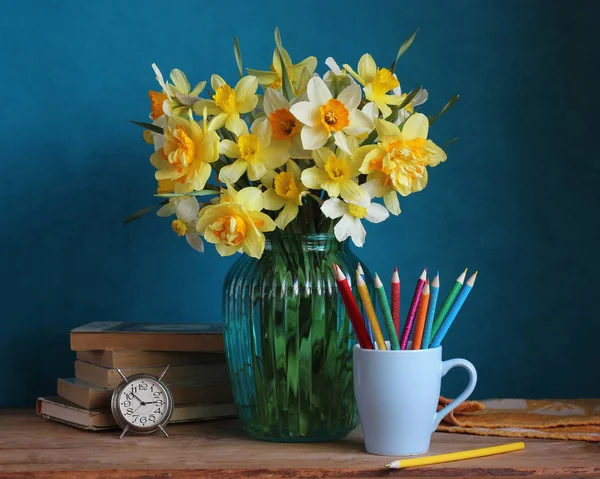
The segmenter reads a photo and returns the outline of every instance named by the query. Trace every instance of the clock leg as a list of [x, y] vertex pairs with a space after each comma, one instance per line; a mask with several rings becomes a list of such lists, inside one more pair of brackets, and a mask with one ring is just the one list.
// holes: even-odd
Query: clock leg
[[120, 439], [122, 439], [127, 432], [128, 432], [129, 428], [129, 426], [126, 426], [123, 431], [119, 438]]
[[159, 427], [159, 428], [163, 433], [166, 437], [170, 437], [169, 436], [166, 431], [162, 425], [161, 425], [157, 427]]

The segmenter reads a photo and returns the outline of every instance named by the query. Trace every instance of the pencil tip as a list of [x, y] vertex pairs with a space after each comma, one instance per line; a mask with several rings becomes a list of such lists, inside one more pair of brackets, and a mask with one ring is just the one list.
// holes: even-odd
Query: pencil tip
[[398, 273], [398, 268], [396, 267], [394, 267], [394, 272], [397, 273]]
[[390, 464], [386, 464], [385, 466], [386, 468], [390, 468], [391, 466], [391, 462]]
[[399, 283], [400, 282], [399, 277], [399, 275], [396, 267], [392, 276], [392, 282], [397, 283]]
[[427, 269], [426, 267], [423, 271], [423, 272], [420, 277], [420, 280], [425, 281], [425, 280], [427, 276]]
[[383, 286], [383, 285], [377, 273], [375, 273], [374, 276], [374, 284], [375, 288], [379, 288]]
[[358, 274], [364, 275], [364, 271], [360, 262], [358, 262], [357, 267], [357, 271], [360, 273]]

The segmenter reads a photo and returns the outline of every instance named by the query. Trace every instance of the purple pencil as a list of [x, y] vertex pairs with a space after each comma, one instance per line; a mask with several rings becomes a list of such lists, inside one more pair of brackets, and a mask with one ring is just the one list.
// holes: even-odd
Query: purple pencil
[[427, 275], [427, 270], [425, 269], [418, 280], [407, 317], [405, 325], [402, 334], [400, 344], [401, 350], [405, 350], [407, 347], [409, 339], [413, 326], [421, 295], [424, 286], [426, 281]]

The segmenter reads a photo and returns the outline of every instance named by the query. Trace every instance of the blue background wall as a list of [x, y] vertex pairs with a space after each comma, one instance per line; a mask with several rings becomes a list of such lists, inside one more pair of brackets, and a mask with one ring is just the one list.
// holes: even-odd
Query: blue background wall
[[[329, 55], [354, 65], [366, 50], [380, 63], [389, 64], [399, 44], [420, 26], [417, 42], [402, 59], [397, 70], [406, 89], [422, 84], [431, 92], [426, 112], [435, 113], [454, 93], [461, 93], [460, 103], [433, 128], [432, 135], [439, 144], [458, 136], [459, 140], [448, 148], [449, 161], [431, 172], [429, 188], [402, 201], [403, 215], [382, 225], [370, 227], [366, 247], [358, 253], [372, 269], [387, 273], [398, 263], [404, 281], [403, 302], [408, 303], [411, 286], [424, 265], [442, 271], [443, 295], [464, 266], [480, 270], [477, 288], [445, 342], [445, 357], [462, 356], [474, 361], [481, 375], [475, 397], [575, 397], [600, 395], [597, 339], [600, 334], [593, 274], [599, 265], [598, 224], [597, 72], [599, 53], [598, 5], [592, 2], [508, 1], [386, 1], [366, 6], [362, 1], [329, 2], [305, 0], [293, 8], [280, 1], [247, 2], [157, 1], [47, 2], [2, 2], [0, 21], [0, 118], [3, 142], [0, 165], [2, 283], [0, 341], [2, 365], [0, 405], [31, 405], [37, 395], [54, 393], [56, 376], [71, 376], [74, 356], [69, 350], [69, 329], [92, 320], [175, 321], [220, 321], [220, 285], [232, 260], [219, 258], [211, 247], [205, 255], [197, 254], [171, 232], [168, 223], [151, 215], [124, 227], [120, 223], [129, 214], [152, 203], [155, 184], [140, 130], [127, 120], [148, 118], [147, 90], [156, 86], [150, 64], [155, 61], [165, 73], [178, 66], [194, 83], [216, 72], [233, 81], [236, 77], [231, 38], [238, 34], [246, 66], [265, 69], [271, 61], [273, 28], [277, 25], [294, 60], [313, 54], [322, 62]], [[447, 394], [456, 394], [466, 378], [455, 372], [447, 380]]]

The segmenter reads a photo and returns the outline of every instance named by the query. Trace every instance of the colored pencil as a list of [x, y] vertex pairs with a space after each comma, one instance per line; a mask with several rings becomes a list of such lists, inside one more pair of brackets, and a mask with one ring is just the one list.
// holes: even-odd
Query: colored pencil
[[349, 283], [340, 268], [334, 263], [334, 274], [338, 289], [339, 292], [345, 305], [346, 310], [351, 322], [359, 344], [361, 348], [370, 349], [374, 349], [373, 344], [368, 334], [360, 311], [352, 293]]
[[467, 270], [466, 268], [465, 270], [457, 279], [444, 301], [434, 321], [432, 328], [431, 337], [434, 337], [440, 327], [453, 304], [464, 282]]
[[428, 349], [430, 343], [432, 327], [439, 293], [439, 270], [431, 284], [431, 287], [429, 305], [422, 340], [421, 345], [421, 349]]
[[397, 267], [395, 269], [392, 278], [391, 289], [392, 315], [396, 333], [397, 337], [400, 337], [400, 281]]
[[379, 302], [385, 322], [385, 325], [387, 330], [391, 348], [393, 350], [399, 350], [400, 348], [399, 342], [395, 330], [391, 313], [390, 308], [383, 284], [377, 274], [375, 274], [374, 283]]
[[385, 350], [387, 349], [377, 316], [365, 282], [358, 269], [356, 274], [357, 282], [357, 286], [362, 303], [367, 315], [375, 341], [379, 350]]
[[434, 337], [431, 343], [432, 348], [440, 346], [441, 343], [459, 312], [474, 285], [477, 275], [476, 271], [467, 281], [461, 290], [456, 300], [438, 331]]
[[427, 312], [430, 299], [430, 292], [429, 281], [425, 281], [427, 282], [423, 288], [419, 303], [415, 324], [415, 329], [413, 337], [412, 346], [412, 350], [416, 350], [421, 349], [422, 343], [422, 337], [424, 329]]
[[360, 262], [358, 262], [357, 265], [357, 270], [360, 275], [364, 278], [364, 271]]
[[409, 338], [411, 333], [419, 302], [425, 282], [427, 273], [425, 268], [417, 282], [415, 290], [411, 304], [404, 327], [400, 343], [401, 349], [405, 350], [407, 346]]
[[386, 465], [387, 468], [396, 469], [419, 466], [451, 462], [511, 452], [521, 450], [525, 448], [524, 442], [516, 442], [502, 445], [476, 449], [465, 451], [413, 458], [398, 460]]

